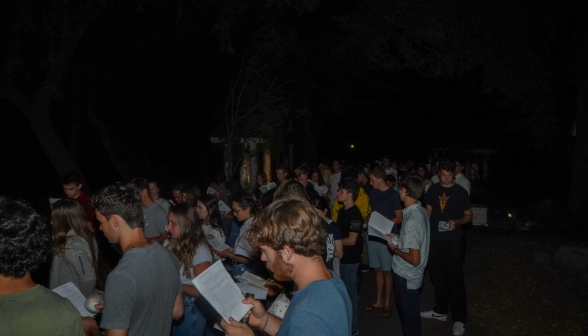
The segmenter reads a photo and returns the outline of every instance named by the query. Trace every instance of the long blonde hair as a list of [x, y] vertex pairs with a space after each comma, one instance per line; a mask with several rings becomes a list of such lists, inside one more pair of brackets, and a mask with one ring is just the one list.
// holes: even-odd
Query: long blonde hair
[[208, 247], [212, 256], [214, 256], [213, 251], [205, 237], [201, 226], [197, 220], [196, 212], [192, 206], [185, 203], [172, 206], [169, 212], [174, 214], [174, 223], [179, 229], [179, 234], [178, 238], [172, 238], [168, 248], [177, 258], [183, 270], [183, 274], [188, 278], [192, 278], [192, 261], [198, 248], [202, 245]]
[[65, 257], [65, 248], [67, 240], [67, 233], [71, 230], [86, 241], [89, 247], [91, 254], [92, 265], [98, 278], [98, 269], [99, 271], [97, 256], [94, 243], [93, 235], [89, 229], [84, 210], [80, 203], [72, 199], [62, 199], [54, 204], [51, 213], [52, 237], [52, 257], [58, 256]]

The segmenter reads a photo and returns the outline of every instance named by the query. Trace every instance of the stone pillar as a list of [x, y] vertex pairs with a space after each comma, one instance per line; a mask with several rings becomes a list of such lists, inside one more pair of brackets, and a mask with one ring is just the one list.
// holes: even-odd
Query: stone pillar
[[250, 155], [252, 154], [256, 153], [257, 149], [257, 147], [256, 143], [252, 141], [248, 141], [247, 143], [248, 145], [250, 156], [249, 165], [249, 180], [250, 182], [249, 191], [251, 191], [255, 190], [256, 186], [256, 176], [258, 172], [260, 154], [254, 155]]
[[264, 171], [267, 177], [267, 182], [270, 183], [272, 182], [271, 159], [271, 152], [268, 146], [266, 146], [264, 152], [264, 160], [263, 158]]

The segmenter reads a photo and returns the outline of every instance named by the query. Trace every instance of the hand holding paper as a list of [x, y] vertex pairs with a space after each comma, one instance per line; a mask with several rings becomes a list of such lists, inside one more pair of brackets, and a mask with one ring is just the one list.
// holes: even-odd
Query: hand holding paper
[[389, 220], [377, 212], [372, 212], [368, 225], [368, 235], [378, 237], [387, 241], [391, 242], [391, 237], [387, 236], [391, 231], [395, 223]]

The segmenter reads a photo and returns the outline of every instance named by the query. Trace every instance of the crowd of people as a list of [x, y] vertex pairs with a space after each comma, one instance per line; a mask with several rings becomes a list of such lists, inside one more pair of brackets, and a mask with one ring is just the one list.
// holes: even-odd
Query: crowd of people
[[[303, 165], [290, 172], [284, 165], [275, 168], [275, 188], [267, 189], [269, 177], [264, 173], [258, 173], [254, 187], [246, 192], [219, 172], [204, 195], [197, 186], [180, 184], [172, 186], [169, 200], [163, 198], [159, 183], [141, 178], [108, 186], [92, 197], [84, 192], [82, 178], [78, 173], [67, 173], [62, 180], [65, 197], [53, 204], [49, 224], [26, 202], [0, 196], [0, 316], [0, 335], [116, 335], [214, 335], [218, 314], [191, 281], [219, 261], [236, 281], [246, 272], [275, 280], [269, 287], [267, 301], [248, 297], [242, 303], [253, 305], [243, 321], [221, 319], [220, 324], [226, 335], [359, 335], [358, 312], [379, 313], [382, 318], [391, 317], [394, 298], [405, 336], [421, 335], [421, 317], [446, 321], [451, 311], [454, 335], [464, 335], [467, 321], [467, 308], [462, 267], [463, 251], [462, 225], [471, 222], [470, 183], [463, 174], [464, 164], [459, 160], [443, 159], [431, 165], [397, 162], [385, 157], [373, 165], [346, 163], [339, 159], [314, 165]], [[87, 298], [98, 288], [104, 288], [104, 304], [95, 306], [102, 311], [98, 318], [82, 317], [72, 303], [50, 290], [71, 282]], [[365, 307], [360, 307], [358, 294], [365, 272], [372, 270], [375, 276], [375, 301]], [[435, 307], [421, 312], [419, 297], [425, 270], [429, 270], [435, 293]], [[386, 239], [367, 234], [371, 216], [381, 216], [394, 224]], [[105, 284], [100, 283], [100, 258], [113, 249], [120, 253], [120, 260], [108, 275]], [[51, 262], [49, 288], [36, 284], [31, 276], [48, 258]], [[273, 301], [280, 293], [291, 300], [285, 315], [276, 316], [267, 312]], [[212, 240], [226, 244], [224, 250], [214, 249]]]

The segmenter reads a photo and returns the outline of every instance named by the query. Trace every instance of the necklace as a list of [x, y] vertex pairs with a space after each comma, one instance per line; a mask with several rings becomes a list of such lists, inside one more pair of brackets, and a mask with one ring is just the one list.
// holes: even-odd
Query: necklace
[[127, 247], [127, 248], [122, 252], [125, 253], [129, 250], [133, 248], [142, 246], [146, 245], [151, 244], [152, 240], [150, 239], [145, 240], [147, 241], [132, 244]]

